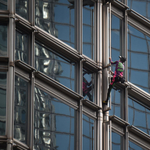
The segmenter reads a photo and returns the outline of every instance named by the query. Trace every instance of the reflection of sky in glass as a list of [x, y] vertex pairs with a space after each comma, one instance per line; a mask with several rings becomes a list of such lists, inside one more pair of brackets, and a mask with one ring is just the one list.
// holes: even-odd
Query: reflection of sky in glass
[[129, 150], [144, 150], [146, 149], [142, 148], [134, 143], [130, 141], [129, 142]]
[[130, 124], [133, 125], [138, 128], [144, 132], [147, 132], [145, 133], [150, 134], [150, 120], [149, 118], [150, 114], [150, 110], [147, 109], [141, 105], [129, 98], [128, 99], [128, 105], [129, 109], [128, 110], [128, 114], [130, 114], [128, 119]]
[[[35, 92], [34, 111], [35, 109], [34, 117], [35, 123], [34, 125], [35, 133], [34, 148], [39, 147], [44, 147], [48, 149], [50, 147], [53, 149], [57, 147], [58, 150], [64, 150], [68, 149], [70, 150], [74, 150], [74, 141], [75, 121], [75, 116], [76, 114], [74, 109], [55, 98], [43, 91], [37, 88], [35, 88]], [[42, 139], [43, 142], [39, 142], [41, 137], [43, 137], [46, 136], [46, 138], [50, 140], [50, 144], [47, 144], [45, 139]], [[47, 130], [49, 133], [46, 134]]]
[[94, 6], [91, 7], [88, 5], [84, 6], [83, 7], [83, 54], [87, 56], [92, 59], [94, 59]]
[[54, 1], [43, 2], [43, 0], [36, 0], [36, 9], [35, 24], [44, 30], [61, 40], [67, 44], [75, 48], [75, 37], [74, 39], [75, 34], [74, 25], [75, 27], [75, 22], [74, 5], [69, 2], [68, 0], [64, 0]]
[[149, 12], [150, 8], [150, 1], [148, 0], [128, 0], [128, 5], [130, 8], [131, 9], [132, 9], [145, 17], [149, 19], [150, 19], [150, 10]]
[[122, 145], [121, 141], [122, 139], [120, 135], [114, 132], [112, 132], [112, 150], [122, 150], [122, 148], [121, 143]]
[[[82, 142], [83, 146], [82, 144], [82, 150], [90, 150], [94, 149], [94, 120], [90, 118], [85, 115], [83, 115], [83, 129], [82, 127], [83, 131], [83, 138]], [[92, 147], [93, 144], [93, 149]]]
[[128, 28], [128, 80], [133, 83], [135, 84], [147, 92], [150, 93], [150, 81], [149, 77], [150, 73], [149, 67], [150, 69], [150, 37], [149, 37], [145, 35], [141, 32], [129, 25]]
[[120, 98], [121, 94], [119, 93], [120, 92], [112, 89], [111, 94], [111, 110], [109, 112], [111, 116], [114, 115], [119, 116], [117, 117], [121, 117], [121, 103]]

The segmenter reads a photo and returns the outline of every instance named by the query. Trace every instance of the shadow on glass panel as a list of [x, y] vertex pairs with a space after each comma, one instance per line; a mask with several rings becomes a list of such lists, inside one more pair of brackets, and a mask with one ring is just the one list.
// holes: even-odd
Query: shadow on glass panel
[[94, 101], [94, 83], [93, 74], [84, 69], [83, 72], [83, 81], [82, 85], [83, 95], [85, 99], [89, 99], [90, 101]]

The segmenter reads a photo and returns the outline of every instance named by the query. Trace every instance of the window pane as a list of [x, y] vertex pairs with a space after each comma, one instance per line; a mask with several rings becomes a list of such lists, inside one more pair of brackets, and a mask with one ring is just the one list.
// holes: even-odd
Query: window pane
[[131, 9], [132, 9], [145, 17], [149, 19], [150, 19], [150, 10], [149, 12], [150, 8], [150, 1], [148, 0], [140, 0], [142, 1], [138, 0], [128, 0], [128, 5], [130, 8]]
[[94, 96], [95, 98], [94, 91], [94, 74], [89, 72], [88, 71], [84, 69], [83, 72], [83, 81], [82, 86], [83, 94], [84, 98], [89, 100], [93, 102], [94, 102]]
[[15, 79], [15, 100], [14, 117], [14, 138], [18, 139], [19, 140], [24, 143], [26, 143], [27, 137], [27, 115], [28, 99], [28, 83], [24, 80], [19, 77], [16, 76]]
[[36, 43], [35, 46], [35, 66], [37, 70], [42, 72], [59, 82], [64, 85], [73, 90], [75, 90], [75, 65], [73, 63], [69, 63], [69, 62], [63, 59], [52, 52], [50, 51], [53, 50], [49, 48], [49, 49]]
[[94, 120], [85, 115], [83, 115], [83, 131], [82, 135], [83, 137], [82, 150], [92, 150], [93, 149], [94, 150]]
[[112, 150], [123, 150], [122, 136], [121, 136], [118, 134], [114, 132], [112, 132]]
[[89, 57], [89, 58], [94, 59], [94, 2], [90, 1], [87, 2], [86, 0], [83, 0], [83, 54], [84, 54]]
[[36, 7], [35, 17], [35, 24], [41, 28], [59, 39], [63, 41], [67, 44], [75, 48], [75, 21], [74, 23], [75, 17], [74, 8], [74, 4], [76, 1], [61, 0], [57, 1], [49, 1], [39, 0], [35, 0]]
[[142, 148], [134, 143], [130, 141], [129, 142], [129, 150], [144, 150], [146, 149]]
[[3, 25], [0, 25], [0, 56], [7, 56], [7, 26]]
[[129, 25], [128, 28], [128, 80], [134, 84], [135, 84], [142, 89], [147, 92], [150, 93], [150, 81], [149, 75], [150, 69], [150, 53], [149, 49], [150, 43], [150, 37], [147, 36], [141, 32]]
[[7, 0], [1, 0], [0, 3], [0, 10], [7, 10]]
[[29, 58], [28, 51], [29, 47], [28, 46], [28, 38], [29, 38], [27, 34], [24, 34], [18, 31], [16, 31], [16, 45], [15, 56], [16, 58], [14, 59], [18, 60], [18, 59], [26, 63], [28, 63], [28, 56]]
[[28, 0], [16, 0], [16, 13], [18, 14], [22, 17], [28, 20], [28, 12], [29, 14], [28, 9], [28, 2], [29, 4]]
[[35, 92], [34, 111], [34, 121], [35, 119], [34, 128], [34, 139], [35, 137], [34, 144], [34, 148], [38, 150], [40, 150], [44, 148], [46, 150], [51, 149], [64, 150], [68, 149], [69, 150], [74, 150], [75, 148], [75, 121], [76, 113], [74, 109], [55, 98], [43, 91], [37, 88], [35, 88]]
[[149, 120], [150, 114], [150, 110], [145, 108], [145, 107], [132, 100], [131, 98], [128, 98], [128, 114], [130, 114], [128, 119], [130, 124], [133, 125], [138, 128], [144, 132], [147, 132], [145, 133], [150, 134], [150, 118]]
[[0, 101], [0, 135], [5, 135], [5, 131], [6, 117], [6, 88], [7, 80], [7, 76], [6, 72], [0, 72], [0, 98], [1, 96]]
[[109, 112], [111, 116], [115, 115], [121, 118], [122, 117], [121, 112], [121, 91], [119, 91], [112, 89], [111, 94], [111, 110]]

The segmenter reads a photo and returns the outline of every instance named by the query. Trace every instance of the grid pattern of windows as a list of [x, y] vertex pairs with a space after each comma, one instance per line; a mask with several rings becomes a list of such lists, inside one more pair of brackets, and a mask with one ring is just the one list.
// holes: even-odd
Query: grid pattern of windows
[[[0, 0], [0, 150], [5, 149], [10, 150], [12, 149], [17, 150], [21, 149], [28, 150], [95, 150], [128, 150], [149, 149], [150, 145], [149, 141], [150, 127], [150, 42], [149, 21], [150, 17], [149, 0], [47, 0]], [[127, 58], [124, 68], [125, 83], [116, 83], [111, 92], [110, 104], [103, 105], [107, 94], [109, 84], [113, 75], [109, 70], [115, 71], [115, 66], [109, 66], [109, 56], [114, 61], [118, 60], [120, 55]]]

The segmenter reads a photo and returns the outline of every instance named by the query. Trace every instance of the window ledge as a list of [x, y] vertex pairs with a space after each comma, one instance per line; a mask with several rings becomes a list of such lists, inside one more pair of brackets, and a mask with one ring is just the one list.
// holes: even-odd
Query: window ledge
[[128, 127], [129, 131], [130, 131], [136, 134], [141, 137], [142, 137], [147, 140], [150, 141], [150, 135], [147, 134], [139, 129], [132, 125]]
[[121, 2], [117, 0], [110, 0], [111, 3], [115, 6], [121, 9], [124, 9], [125, 10], [129, 8], [129, 7], [122, 2]]
[[55, 80], [46, 75], [45, 74], [38, 71], [36, 71], [35, 74], [35, 76], [42, 80], [46, 83], [47, 83], [51, 85], [57, 89], [63, 92], [64, 93], [68, 94], [69, 95], [74, 98], [74, 99], [79, 100], [83, 99], [83, 97], [77, 93], [63, 85]]
[[128, 87], [128, 89], [129, 95], [139, 100], [146, 105], [150, 107], [150, 94], [141, 89], [135, 85], [130, 82], [128, 82], [129, 89]]
[[87, 106], [96, 111], [96, 110], [100, 110], [102, 108], [98, 106], [94, 103], [89, 100], [85, 99], [81, 101], [83, 102], [83, 104]]
[[114, 115], [115, 116], [109, 116], [109, 119], [116, 123], [121, 125], [122, 126], [128, 126], [129, 124], [129, 123], [118, 117]]
[[32, 72], [37, 70], [31, 66], [20, 60], [16, 60], [15, 63], [15, 65], [20, 67], [24, 69], [28, 72]]
[[24, 150], [29, 150], [29, 147], [25, 144], [16, 139], [12, 139], [14, 140], [12, 142], [14, 143], [12, 143], [13, 147]]

